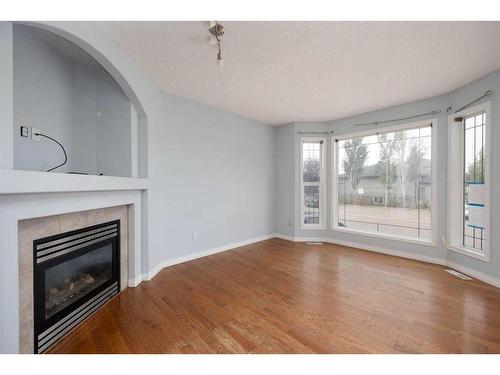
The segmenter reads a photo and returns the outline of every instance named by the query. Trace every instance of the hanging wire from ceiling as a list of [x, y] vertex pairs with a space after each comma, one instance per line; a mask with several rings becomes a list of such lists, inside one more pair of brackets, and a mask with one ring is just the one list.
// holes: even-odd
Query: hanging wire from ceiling
[[[212, 36], [215, 37], [215, 39], [212, 44], [216, 45], [218, 50], [217, 55], [217, 59], [218, 65], [222, 67], [223, 66], [222, 47], [222, 37], [225, 33], [225, 29], [223, 25], [215, 21], [210, 21], [209, 24], [209, 31]], [[212, 42], [212, 37], [210, 38], [211, 42]]]

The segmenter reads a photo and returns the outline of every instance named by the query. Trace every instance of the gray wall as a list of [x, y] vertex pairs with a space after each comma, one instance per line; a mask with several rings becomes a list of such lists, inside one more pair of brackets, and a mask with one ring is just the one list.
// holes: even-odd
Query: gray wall
[[[66, 170], [76, 171], [93, 174], [97, 173], [97, 139], [96, 135], [97, 129], [96, 115], [97, 111], [95, 69], [80, 64], [76, 64], [69, 62], [71, 70], [71, 80], [65, 83], [68, 87], [70, 93], [71, 103], [70, 109], [71, 113], [71, 118], [70, 123], [63, 123], [62, 127], [69, 128], [71, 139], [68, 145], [70, 148], [68, 157], [71, 164], [71, 169], [66, 168]], [[52, 144], [44, 141], [53, 151], [60, 154], [60, 150]], [[50, 130], [50, 128], [46, 130], [49, 134], [58, 140], [58, 132]], [[32, 145], [32, 142], [28, 141], [26, 145]], [[64, 110], [67, 108], [60, 108]]]
[[[498, 93], [490, 98], [492, 111], [491, 116], [491, 164], [496, 166], [496, 161], [500, 160], [500, 149], [495, 146], [500, 145], [500, 129], [495, 123], [500, 114], [500, 70], [449, 94], [385, 109], [324, 123], [298, 123], [283, 125], [276, 131], [276, 153], [283, 156], [277, 156], [277, 165], [279, 169], [276, 185], [283, 199], [277, 199], [275, 223], [276, 232], [298, 238], [329, 238], [366, 247], [374, 247], [415, 256], [424, 259], [441, 261], [445, 259], [494, 277], [500, 277], [500, 233], [492, 229], [491, 246], [491, 263], [478, 260], [447, 250], [445, 245], [447, 220], [447, 195], [446, 186], [448, 122], [446, 109], [450, 106], [455, 110], [470, 102], [483, 94], [489, 88]], [[441, 110], [440, 114], [427, 117], [437, 119], [437, 155], [432, 156], [437, 158], [437, 200], [436, 204], [437, 218], [436, 228], [437, 234], [437, 241], [435, 246], [404, 242], [394, 239], [385, 239], [327, 230], [301, 230], [299, 209], [300, 191], [299, 167], [300, 139], [299, 131], [333, 131], [337, 136], [370, 129], [370, 125], [361, 129], [353, 124], [404, 117], [408, 115], [428, 112], [432, 110]], [[491, 228], [500, 228], [500, 173], [497, 167], [491, 169]], [[326, 220], [327, 228], [330, 228], [331, 210], [331, 161], [330, 146], [326, 152], [327, 190], [326, 199], [327, 205]], [[292, 231], [285, 225], [291, 214], [288, 205], [294, 206], [294, 219], [295, 226]], [[290, 141], [294, 141], [293, 160], [291, 156]], [[383, 127], [397, 126], [405, 122], [395, 122]], [[292, 191], [294, 196], [292, 204], [289, 202]]]
[[96, 125], [96, 172], [112, 176], [131, 176], [131, 161], [132, 157], [131, 150], [131, 105], [124, 93], [117, 86], [116, 82], [104, 70], [97, 70], [95, 73], [96, 87], [95, 98], [96, 96], [96, 110], [97, 116], [95, 117]]
[[53, 142], [43, 139], [39, 142], [34, 142], [29, 138], [22, 138], [19, 134], [19, 126], [35, 127], [63, 144], [68, 154], [68, 163], [55, 171], [60, 172], [73, 171], [92, 174], [102, 173], [115, 176], [130, 176], [131, 164], [130, 130], [131, 114], [129, 101], [117, 84], [99, 65], [83, 52], [65, 40], [47, 32], [15, 24], [14, 31], [14, 164], [16, 169], [33, 170], [45, 170], [63, 161], [63, 151]]
[[[143, 194], [144, 212], [143, 222], [150, 251], [143, 253], [142, 264], [146, 273], [169, 259], [274, 233], [275, 180], [275, 128], [264, 124], [158, 91], [144, 75], [135, 73], [126, 77], [141, 91], [147, 119], [139, 118], [138, 138], [148, 138], [149, 145], [139, 144], [139, 155], [147, 154], [147, 158], [139, 158], [139, 176], [148, 176], [149, 190]], [[114, 93], [113, 82], [83, 64], [74, 64], [82, 56], [66, 55], [66, 48], [39, 37], [43, 31], [15, 24], [16, 105], [15, 138], [16, 169], [41, 170], [51, 165], [45, 163], [33, 164], [35, 160], [53, 160], [61, 155], [56, 147], [53, 154], [40, 154], [42, 145], [19, 137], [17, 127], [19, 123], [38, 127], [51, 135], [55, 133], [67, 147], [70, 155], [70, 164], [65, 170], [83, 170], [92, 173], [106, 172], [106, 163], [114, 159], [129, 160], [129, 156], [116, 158], [125, 143], [130, 151], [131, 134], [113, 126], [125, 122], [130, 130], [130, 104], [119, 95], [107, 95], [108, 90]], [[126, 58], [110, 48], [95, 27], [81, 24], [82, 30], [92, 36], [95, 44], [121, 64], [129, 64]], [[105, 155], [101, 144], [109, 145], [113, 152]], [[79, 127], [68, 129], [68, 123], [79, 122]], [[192, 232], [198, 232], [198, 240], [192, 240]], [[58, 114], [57, 122], [51, 116], [52, 111]], [[106, 112], [109, 108], [120, 109], [113, 113]], [[104, 129], [110, 130], [106, 135], [100, 132]], [[125, 175], [126, 171], [118, 171], [117, 175]], [[48, 97], [45, 92], [54, 92]], [[69, 29], [75, 25], [68, 23]]]
[[296, 172], [295, 163], [295, 128], [294, 124], [288, 124], [276, 128], [276, 140], [274, 158], [275, 156], [275, 203], [274, 208], [275, 230], [278, 233], [289, 236], [294, 236], [295, 220], [295, 192], [293, 186], [294, 177]]
[[[163, 126], [161, 132], [157, 132], [153, 142], [161, 145], [161, 154], [155, 155], [156, 162], [162, 162], [162, 175], [151, 174], [150, 178], [155, 194], [161, 193], [162, 198], [150, 202], [154, 206], [161, 205], [163, 212], [160, 229], [165, 242], [161, 249], [155, 249], [149, 262], [157, 264], [167, 259], [185, 255], [195, 252], [271, 234], [274, 230], [274, 175], [275, 129], [267, 125], [168, 94], [163, 94]], [[198, 240], [192, 240], [192, 232], [198, 232]]]
[[13, 56], [12, 52], [13, 46], [13, 32], [11, 24], [4, 22], [0, 22], [0, 56], [0, 169], [11, 169], [14, 164], [13, 157], [14, 159], [14, 133], [12, 124], [14, 116], [13, 99]]
[[483, 94], [486, 90], [491, 90], [495, 91], [495, 95], [487, 99], [491, 102], [491, 116], [490, 121], [491, 127], [490, 140], [491, 144], [490, 189], [490, 200], [491, 206], [490, 217], [491, 237], [490, 241], [491, 255], [491, 262], [489, 263], [474, 259], [452, 251], [447, 251], [447, 260], [457, 263], [495, 277], [500, 279], [500, 232], [496, 229], [500, 228], [500, 168], [498, 167], [500, 160], [500, 129], [498, 122], [500, 115], [500, 71], [497, 71], [469, 84], [462, 88], [451, 93], [450, 96], [450, 104], [455, 110], [470, 102]]
[[[72, 75], [70, 61], [55, 53], [32, 32], [28, 28], [18, 26], [14, 27], [14, 165], [15, 169], [38, 170], [45, 170], [57, 164], [63, 160], [61, 149], [56, 145], [48, 141], [32, 142], [30, 138], [21, 138], [19, 134], [19, 126], [35, 127], [47, 134], [56, 138], [71, 151], [72, 137], [71, 129], [68, 125], [72, 123], [72, 92], [71, 87]], [[73, 170], [73, 162], [71, 157], [66, 165], [58, 170], [60, 171]]]

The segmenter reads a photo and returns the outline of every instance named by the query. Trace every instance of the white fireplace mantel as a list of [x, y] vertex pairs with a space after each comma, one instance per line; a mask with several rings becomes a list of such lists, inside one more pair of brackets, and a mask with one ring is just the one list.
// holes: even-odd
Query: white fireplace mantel
[[147, 255], [147, 180], [129, 178], [69, 175], [41, 172], [0, 171], [0, 285], [5, 286], [0, 289], [0, 330], [2, 337], [0, 348], [0, 353], [17, 353], [19, 348], [19, 303], [18, 222], [22, 220], [89, 210], [125, 205], [129, 207], [128, 229], [129, 241], [129, 286], [135, 286], [141, 282], [144, 270], [148, 271]]
[[6, 169], [0, 169], [0, 194], [44, 193], [59, 192], [100, 191], [144, 190], [148, 189], [149, 183], [148, 178], [121, 177], [86, 175], [70, 174], [50, 172], [42, 172]]

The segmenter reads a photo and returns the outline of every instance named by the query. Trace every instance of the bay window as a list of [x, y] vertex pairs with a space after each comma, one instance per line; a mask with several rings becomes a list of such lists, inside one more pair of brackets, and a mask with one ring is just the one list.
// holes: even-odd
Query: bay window
[[434, 224], [433, 196], [434, 186], [433, 124], [428, 121], [423, 123], [405, 125], [383, 130], [374, 130], [340, 137], [332, 139], [333, 168], [332, 225], [333, 230], [427, 242], [433, 242]]

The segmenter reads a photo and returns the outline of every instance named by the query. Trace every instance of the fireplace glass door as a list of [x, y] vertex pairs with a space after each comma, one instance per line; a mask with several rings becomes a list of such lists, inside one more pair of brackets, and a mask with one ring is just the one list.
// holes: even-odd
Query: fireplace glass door
[[34, 241], [34, 294], [35, 352], [43, 352], [70, 330], [95, 311], [120, 291], [119, 278], [119, 221], [114, 221]]
[[50, 267], [45, 270], [45, 318], [47, 319], [92, 291], [112, 279], [113, 275], [113, 251], [112, 244], [108, 243], [99, 247], [96, 249], [71, 259], [65, 262]]

